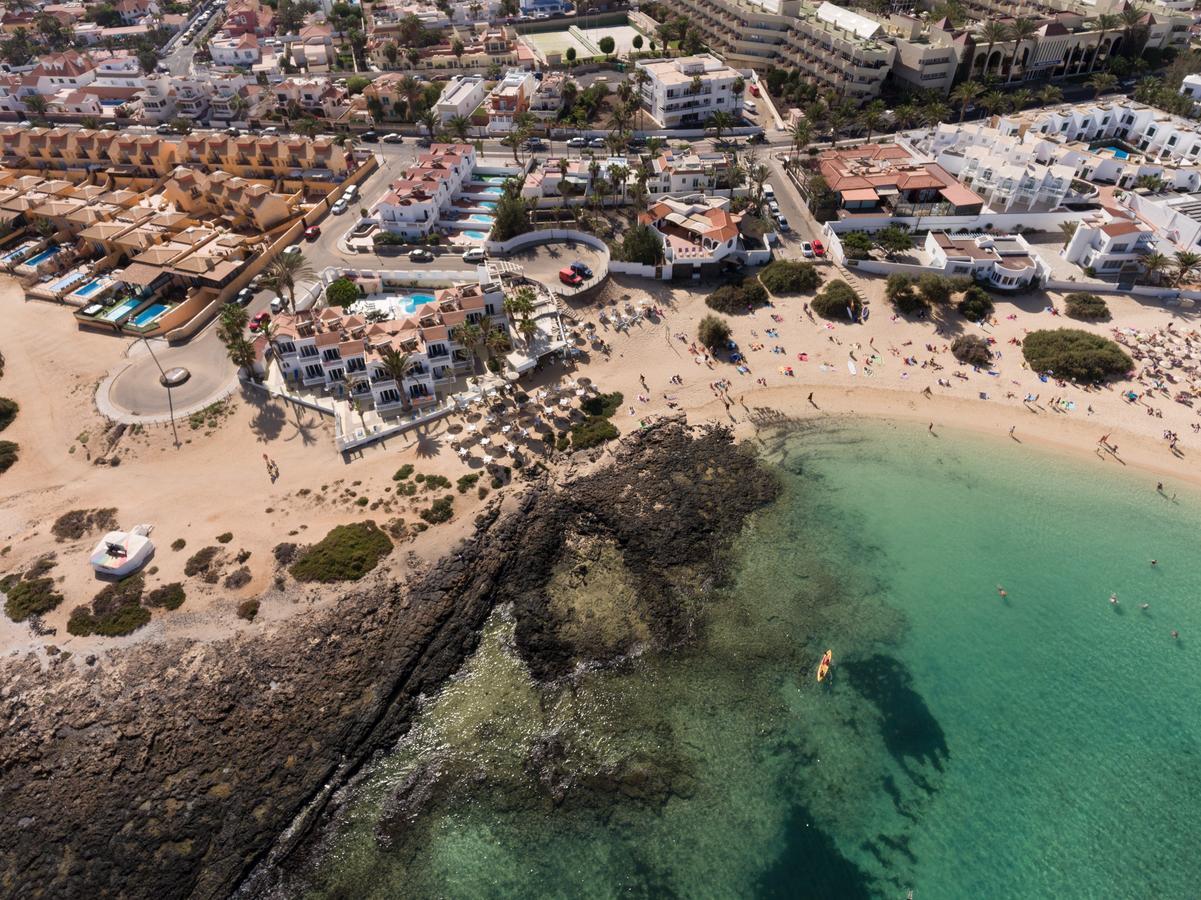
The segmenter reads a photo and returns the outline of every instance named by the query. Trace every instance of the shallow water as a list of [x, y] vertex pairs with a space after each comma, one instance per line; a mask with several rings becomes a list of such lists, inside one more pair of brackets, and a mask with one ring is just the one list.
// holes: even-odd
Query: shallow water
[[[903, 897], [911, 887], [918, 898], [1009, 897], [1193, 897], [1201, 878], [1195, 847], [1201, 834], [1201, 582], [1196, 564], [1197, 497], [1160, 497], [1149, 477], [1069, 463], [1021, 445], [887, 424], [854, 425], [769, 440], [764, 456], [785, 478], [785, 494], [739, 537], [739, 565], [730, 585], [713, 595], [702, 639], [694, 649], [669, 655], [646, 653], [616, 670], [593, 670], [554, 690], [535, 687], [511, 648], [512, 623], [499, 611], [465, 672], [431, 702], [412, 733], [349, 794], [348, 810], [322, 861], [308, 876], [308, 896], [691, 896]], [[443, 775], [440, 789], [414, 824], [378, 841], [376, 833], [388, 795], [431, 761]], [[833, 678], [819, 687], [813, 669], [827, 646], [836, 654]]]

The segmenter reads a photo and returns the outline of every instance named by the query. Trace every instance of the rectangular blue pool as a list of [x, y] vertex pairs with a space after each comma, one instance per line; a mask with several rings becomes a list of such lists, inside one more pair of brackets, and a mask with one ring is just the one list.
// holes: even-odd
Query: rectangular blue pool
[[139, 313], [131, 320], [134, 325], [138, 327], [143, 327], [149, 325], [164, 314], [170, 307], [164, 304], [155, 303]]
[[104, 321], [115, 322], [134, 310], [139, 305], [141, 301], [136, 299], [127, 299], [101, 317]]
[[35, 267], [41, 263], [54, 257], [58, 252], [59, 248], [57, 246], [48, 248], [35, 256], [23, 262], [22, 265], [26, 265]]
[[89, 296], [104, 287], [104, 282], [100, 279], [95, 279], [74, 292], [79, 295], [85, 297]]

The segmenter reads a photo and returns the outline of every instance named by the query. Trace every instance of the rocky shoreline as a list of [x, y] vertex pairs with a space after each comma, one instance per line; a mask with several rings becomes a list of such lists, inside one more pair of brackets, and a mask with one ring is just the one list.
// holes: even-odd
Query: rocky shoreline
[[[618, 445], [531, 478], [513, 512], [501, 515], [497, 506], [479, 518], [474, 537], [408, 586], [378, 580], [263, 637], [145, 645], [103, 657], [95, 667], [60, 665], [45, 669], [32, 657], [2, 663], [0, 705], [7, 725], [0, 749], [0, 839], [7, 850], [0, 864], [0, 895], [28, 897], [224, 897], [238, 889], [258, 869], [261, 887], [322, 819], [328, 799], [373, 753], [393, 745], [411, 720], [421, 698], [436, 691], [476, 647], [483, 622], [499, 603], [513, 604], [518, 650], [538, 679], [563, 677], [581, 662], [604, 662], [639, 641], [668, 646], [688, 639], [706, 587], [723, 574], [723, 552], [749, 513], [776, 496], [776, 481], [720, 429], [693, 430], [671, 420], [631, 436]], [[630, 594], [626, 628], [597, 635], [583, 609], [563, 605], [547, 589], [554, 579], [587, 584], [592, 560], [617, 553]], [[428, 785], [413, 784], [410, 801], [429, 794]]]

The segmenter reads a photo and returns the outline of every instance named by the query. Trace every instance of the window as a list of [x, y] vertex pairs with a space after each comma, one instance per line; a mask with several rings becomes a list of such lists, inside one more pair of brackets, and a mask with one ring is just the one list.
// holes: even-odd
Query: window
[[315, 364], [305, 366], [305, 378], [320, 378], [324, 377], [324, 372], [322, 366]]

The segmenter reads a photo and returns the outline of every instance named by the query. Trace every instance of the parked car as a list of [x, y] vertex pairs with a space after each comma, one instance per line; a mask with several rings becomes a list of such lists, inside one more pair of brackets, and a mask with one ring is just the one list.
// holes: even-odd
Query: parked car
[[276, 126], [269, 126], [263, 129], [262, 134], [266, 136], [274, 136], [279, 134], [279, 128]]
[[158, 135], [169, 135], [174, 133], [174, 130], [170, 124], [164, 124], [159, 125], [155, 130]]
[[810, 242], [804, 240], [801, 244], [801, 251], [803, 256], [807, 258], [812, 258], [815, 256], [815, 252]]
[[251, 333], [257, 333], [264, 325], [270, 321], [272, 315], [267, 311], [261, 311], [249, 320], [248, 328]]
[[588, 142], [588, 147], [595, 149], [602, 149], [606, 147], [606, 139], [599, 137], [595, 137]]
[[340, 199], [335, 202], [331, 208], [332, 215], [340, 215], [346, 212], [349, 205], [345, 199]]
[[777, 215], [776, 218], [777, 227], [780, 232], [786, 233], [790, 231], [790, 227], [786, 218], [782, 215]]
[[358, 186], [352, 183], [344, 192], [341, 199], [346, 201], [348, 203], [352, 202], [358, 197]]
[[248, 286], [241, 289], [235, 297], [235, 303], [244, 307], [248, 305], [254, 298], [256, 291], [252, 288]]
[[583, 278], [571, 268], [569, 267], [559, 270], [558, 275], [560, 281], [565, 284], [573, 287], [578, 286], [583, 283]]
[[417, 248], [410, 252], [409, 257], [410, 261], [423, 263], [432, 261], [435, 257], [431, 251], [425, 248]]
[[570, 139], [566, 142], [567, 146], [573, 148], [581, 148], [586, 147], [588, 143], [585, 138], [576, 136]]
[[403, 135], [396, 133], [389, 133], [382, 138], [383, 142], [391, 144], [398, 144], [403, 143]]
[[770, 212], [774, 215], [778, 215], [780, 212], [779, 203], [773, 198], [767, 200], [767, 205]]
[[379, 133], [373, 130], [363, 131], [359, 136], [360, 140], [367, 143], [374, 143], [379, 141]]
[[302, 253], [302, 248], [298, 245], [292, 245], [284, 249], [283, 253], [291, 255], [297, 255]]
[[570, 268], [584, 279], [589, 279], [593, 276], [593, 272], [586, 264], [578, 260], [571, 263]]
[[757, 84], [752, 83], [747, 87], [752, 96], [756, 97], [760, 97], [760, 90]]
[[467, 263], [480, 263], [485, 261], [485, 251], [481, 248], [476, 247], [469, 249], [462, 254], [461, 259]]
[[825, 254], [825, 250], [824, 246], [820, 240], [816, 239], [812, 241], [812, 249], [816, 257], [823, 257]]
[[775, 197], [775, 190], [773, 185], [769, 182], [765, 182], [763, 186], [763, 194], [765, 197], [770, 199]]
[[279, 314], [284, 309], [284, 301], [282, 297], [277, 296], [270, 301], [270, 311], [274, 314]]
[[530, 137], [525, 142], [525, 149], [529, 151], [538, 151], [546, 148], [546, 144], [541, 138], [535, 137]]
[[305, 229], [304, 234], [305, 238], [311, 241], [316, 239], [321, 235], [321, 230], [319, 226], [314, 225]]

